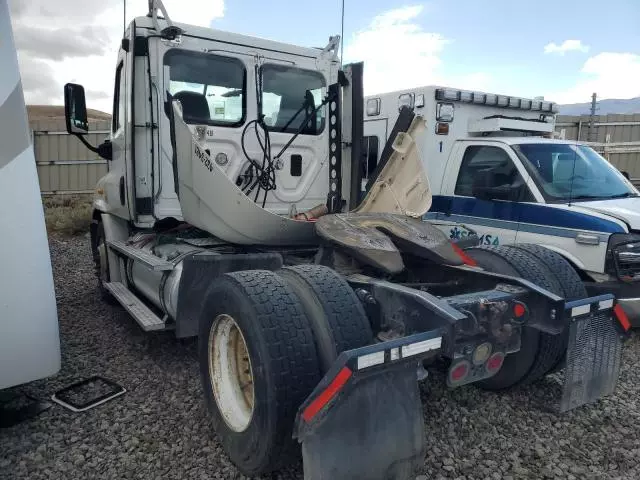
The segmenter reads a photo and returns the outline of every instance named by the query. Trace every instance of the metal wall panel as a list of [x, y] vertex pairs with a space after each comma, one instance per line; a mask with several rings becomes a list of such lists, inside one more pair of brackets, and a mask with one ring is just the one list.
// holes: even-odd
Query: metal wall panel
[[640, 114], [613, 114], [609, 115], [594, 115], [593, 120], [593, 128], [589, 128], [591, 116], [587, 115], [579, 116], [556, 116], [556, 132], [560, 135], [564, 134], [564, 138], [568, 140], [576, 140], [592, 144], [593, 148], [601, 154], [617, 168], [628, 172], [632, 180], [636, 185], [640, 185]]
[[[64, 118], [50, 120], [34, 120], [30, 122], [41, 192], [46, 195], [56, 194], [89, 193], [93, 192], [97, 180], [107, 173], [107, 161], [85, 147], [75, 136], [67, 134]], [[90, 134], [84, 136], [91, 145], [98, 145], [107, 137], [110, 127], [110, 121], [89, 121]]]

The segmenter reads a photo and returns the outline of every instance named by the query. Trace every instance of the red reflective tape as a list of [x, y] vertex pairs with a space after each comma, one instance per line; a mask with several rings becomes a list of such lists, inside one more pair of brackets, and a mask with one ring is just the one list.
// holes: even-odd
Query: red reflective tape
[[452, 242], [451, 244], [453, 248], [456, 253], [461, 259], [463, 263], [469, 266], [475, 267], [477, 266], [477, 262], [463, 251], [459, 246]]
[[305, 409], [302, 414], [303, 419], [308, 423], [318, 412], [324, 408], [327, 404], [339, 391], [346, 383], [352, 375], [352, 371], [347, 367], [343, 367], [342, 369], [327, 387], [327, 388], [318, 395]]
[[631, 324], [626, 314], [620, 304], [616, 304], [613, 310], [616, 317], [618, 321], [626, 333], [631, 327]]

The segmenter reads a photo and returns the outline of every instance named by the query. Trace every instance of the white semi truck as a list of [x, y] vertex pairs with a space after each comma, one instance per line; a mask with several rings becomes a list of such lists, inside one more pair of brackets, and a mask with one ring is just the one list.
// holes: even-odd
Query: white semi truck
[[2, 71], [0, 78], [0, 223], [0, 353], [0, 390], [29, 382], [55, 374], [60, 369], [60, 351], [57, 312], [52, 272], [41, 198], [34, 156], [8, 8], [6, 0], [0, 0], [0, 64]]
[[[566, 379], [559, 407], [564, 411], [613, 392], [619, 371], [621, 342], [613, 295], [589, 297], [567, 263], [552, 267], [524, 250], [463, 248], [474, 241], [453, 242], [431, 223], [420, 221], [432, 203], [431, 189], [416, 147], [425, 123], [417, 116], [388, 142], [383, 167], [363, 201], [358, 200], [363, 120], [362, 63], [340, 67], [337, 36], [324, 48], [307, 48], [171, 22], [160, 1], [151, 1], [149, 16], [134, 18], [124, 33], [116, 63], [112, 133], [95, 151], [108, 160], [109, 172], [97, 185], [91, 234], [99, 290], [108, 299], [118, 301], [146, 331], [173, 330], [178, 338], [197, 336], [203, 392], [219, 442], [236, 466], [248, 476], [276, 470], [290, 461], [302, 445], [305, 479], [406, 479], [422, 461], [425, 447], [424, 421], [416, 379], [424, 363], [439, 357], [447, 362], [447, 383], [451, 388], [471, 383], [493, 390], [516, 387], [564, 367]], [[86, 143], [87, 121], [83, 86], [65, 85], [66, 128]]]
[[591, 294], [614, 293], [632, 323], [640, 326], [640, 194], [630, 181], [590, 147], [579, 142], [553, 139], [557, 107], [552, 102], [434, 86], [429, 86], [368, 97], [365, 120], [365, 150], [368, 171], [374, 172], [382, 145], [389, 137], [391, 125], [395, 123], [403, 106], [424, 117], [428, 129], [419, 146], [434, 196], [432, 208], [425, 218], [461, 224], [440, 226], [451, 239], [467, 236], [471, 230], [479, 234], [481, 245], [534, 244], [555, 252], [571, 264]]

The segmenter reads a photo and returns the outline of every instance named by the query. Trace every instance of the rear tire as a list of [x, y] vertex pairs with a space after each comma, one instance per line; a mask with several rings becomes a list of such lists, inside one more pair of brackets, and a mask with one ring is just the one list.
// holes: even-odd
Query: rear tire
[[[267, 271], [242, 271], [222, 275], [212, 284], [207, 293], [199, 326], [199, 356], [202, 384], [214, 428], [224, 449], [238, 469], [248, 476], [265, 474], [292, 462], [299, 453], [299, 445], [292, 440], [292, 432], [295, 416], [299, 407], [319, 382], [320, 374], [312, 330], [300, 303], [286, 283], [274, 273]], [[243, 410], [250, 410], [250, 414], [234, 416], [233, 412], [243, 401], [236, 388], [228, 388], [234, 381], [233, 372], [246, 372], [246, 364], [238, 361], [238, 356], [222, 353], [224, 343], [217, 337], [226, 329], [228, 337], [231, 329], [239, 330], [234, 337], [237, 341], [240, 337], [246, 349], [235, 349], [247, 357], [253, 396], [253, 402], [246, 400]], [[236, 361], [236, 367], [219, 369], [216, 365], [233, 365]], [[242, 375], [238, 374], [236, 380], [240, 382]]]
[[[521, 348], [518, 352], [508, 355], [500, 371], [492, 377], [478, 383], [479, 387], [491, 390], [501, 390], [513, 387], [518, 385], [531, 383], [543, 377], [559, 363], [563, 357], [566, 350], [566, 334], [552, 335], [540, 332], [532, 328], [524, 327], [522, 331]], [[524, 249], [511, 246], [484, 246], [466, 250], [467, 254], [473, 258], [481, 267], [492, 272], [520, 277], [530, 281], [560, 296], [564, 296], [565, 292], [561, 282], [556, 274], [542, 261], [532, 253]]]
[[341, 352], [371, 344], [373, 340], [373, 333], [368, 319], [358, 297], [342, 276], [332, 269], [325, 266], [313, 265], [304, 265], [292, 267], [286, 267], [277, 272], [286, 281], [295, 293], [300, 301], [310, 322], [312, 327], [322, 373], [326, 373]]
[[[513, 247], [524, 250], [532, 254], [540, 261], [544, 263], [547, 267], [555, 276], [561, 285], [563, 293], [561, 296], [568, 301], [576, 300], [586, 298], [588, 294], [585, 286], [577, 272], [567, 260], [559, 254], [542, 246], [530, 244], [518, 244]], [[568, 341], [568, 332], [563, 333], [564, 347], [564, 352], [561, 357], [548, 374], [563, 367]]]

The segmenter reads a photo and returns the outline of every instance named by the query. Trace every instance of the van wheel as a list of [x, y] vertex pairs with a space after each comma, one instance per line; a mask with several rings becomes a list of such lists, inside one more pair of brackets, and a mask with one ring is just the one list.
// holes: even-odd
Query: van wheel
[[[531, 383], [541, 378], [551, 370], [562, 358], [566, 350], [566, 340], [565, 335], [550, 335], [525, 326], [522, 330], [521, 347], [519, 351], [507, 356], [502, 367], [498, 373], [492, 377], [477, 383], [479, 387], [491, 390], [500, 390], [513, 387], [517, 385]], [[564, 290], [558, 278], [547, 265], [528, 251], [510, 246], [482, 246], [466, 250], [467, 254], [475, 260], [479, 266], [489, 271], [524, 278], [558, 295], [564, 295]]]
[[262, 475], [294, 461], [300, 447], [291, 437], [297, 410], [320, 380], [320, 373], [312, 330], [300, 303], [286, 283], [273, 272], [256, 270], [227, 273], [216, 279], [207, 292], [199, 326], [199, 361], [206, 402], [214, 428], [224, 449], [238, 469], [247, 476]]
[[104, 227], [101, 221], [94, 220], [97, 224], [95, 227], [95, 234], [92, 240], [92, 253], [94, 264], [94, 269], [97, 280], [97, 287], [101, 297], [107, 303], [114, 305], [118, 303], [117, 301], [106, 288], [105, 284], [110, 282], [110, 276], [108, 258], [108, 249], [106, 243]]
[[311, 324], [315, 340], [322, 373], [326, 373], [340, 353], [344, 351], [368, 345], [373, 342], [373, 334], [371, 326], [360, 301], [353, 290], [342, 276], [329, 267], [317, 265], [303, 265], [284, 268], [277, 272], [289, 285], [300, 301]]

